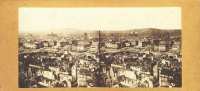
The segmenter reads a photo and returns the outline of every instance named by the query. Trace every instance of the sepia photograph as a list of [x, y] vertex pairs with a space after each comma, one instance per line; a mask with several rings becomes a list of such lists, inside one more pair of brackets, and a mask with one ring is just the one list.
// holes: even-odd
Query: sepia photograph
[[77, 8], [32, 8], [22, 7], [18, 9], [18, 27], [19, 31], [18, 40], [18, 87], [21, 88], [157, 88], [161, 87], [168, 88], [182, 88], [182, 43], [181, 32], [182, 28], [181, 21], [181, 7], [131, 7], [115, 8], [99, 7]]

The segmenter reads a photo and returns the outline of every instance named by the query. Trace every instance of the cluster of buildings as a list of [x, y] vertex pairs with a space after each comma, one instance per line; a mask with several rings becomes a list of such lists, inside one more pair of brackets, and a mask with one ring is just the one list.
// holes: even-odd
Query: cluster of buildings
[[111, 36], [107, 36], [101, 37], [100, 34], [93, 35], [93, 33], [81, 33], [79, 34], [60, 36], [43, 37], [45, 36], [44, 34], [42, 38], [33, 36], [29, 37], [25, 36], [21, 36], [19, 40], [19, 87], [27, 88], [34, 87], [32, 88], [45, 87], [100, 87], [108, 87], [119, 88], [123, 87], [132, 88], [142, 88], [165, 87], [181, 87], [182, 82], [181, 81], [182, 64], [181, 57], [181, 43], [180, 39], [172, 37], [167, 40], [161, 39], [154, 39], [150, 37], [140, 38], [135, 38], [127, 37], [122, 36], [123, 38], [116, 39]]

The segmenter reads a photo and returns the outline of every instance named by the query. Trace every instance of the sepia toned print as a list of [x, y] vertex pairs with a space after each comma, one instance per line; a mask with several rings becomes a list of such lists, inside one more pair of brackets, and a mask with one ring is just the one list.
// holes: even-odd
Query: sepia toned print
[[[40, 8], [32, 9], [22, 8], [19, 17], [19, 26], [20, 30], [19, 35], [19, 88], [61, 88], [83, 87], [87, 88], [96, 87], [121, 88], [143, 88], [166, 87], [170, 88], [173, 87], [182, 87], [182, 64], [181, 45], [180, 10], [176, 8], [99, 8], [88, 8], [64, 9]], [[96, 14], [92, 13], [92, 11], [99, 12]], [[26, 11], [30, 9], [30, 13]], [[69, 12], [73, 10], [75, 13]], [[123, 15], [115, 15], [123, 13]], [[39, 17], [39, 20], [34, 20]], [[171, 12], [177, 12], [172, 14]], [[47, 14], [42, 13], [43, 11]]]

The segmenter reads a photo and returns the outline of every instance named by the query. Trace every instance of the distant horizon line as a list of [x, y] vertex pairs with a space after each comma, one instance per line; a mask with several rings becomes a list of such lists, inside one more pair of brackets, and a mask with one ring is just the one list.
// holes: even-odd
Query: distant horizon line
[[[112, 29], [114, 30], [108, 29], [89, 29], [85, 30], [87, 29], [83, 29], [69, 28], [62, 28], [62, 31], [55, 31], [60, 29], [44, 29], [46, 30], [50, 30], [48, 31], [32, 31], [34, 30], [28, 31], [20, 31], [19, 29], [19, 33], [39, 33], [44, 32], [42, 33], [49, 32], [55, 32], [53, 33], [60, 32], [88, 32], [103, 31], [125, 31], [138, 30], [149, 29], [153, 29], [157, 30], [155, 29], [164, 31], [171, 30], [181, 30], [181, 28], [174, 28], [168, 29], [158, 28], [149, 27], [145, 28], [137, 28], [123, 29]], [[33, 29], [36, 30], [45, 30], [43, 29]], [[63, 30], [65, 29], [70, 29], [68, 30]]]

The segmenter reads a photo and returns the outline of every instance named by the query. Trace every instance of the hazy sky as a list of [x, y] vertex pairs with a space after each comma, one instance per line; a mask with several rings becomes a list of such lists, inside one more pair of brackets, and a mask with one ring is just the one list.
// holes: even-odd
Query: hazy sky
[[63, 31], [63, 29], [71, 29], [90, 30], [122, 30], [126, 29], [143, 28], [151, 28], [172, 29], [181, 29], [181, 8], [179, 7], [158, 7], [138, 8], [134, 7], [136, 8], [19, 8], [19, 31], [22, 32], [42, 32], [51, 31], [49, 30]]

